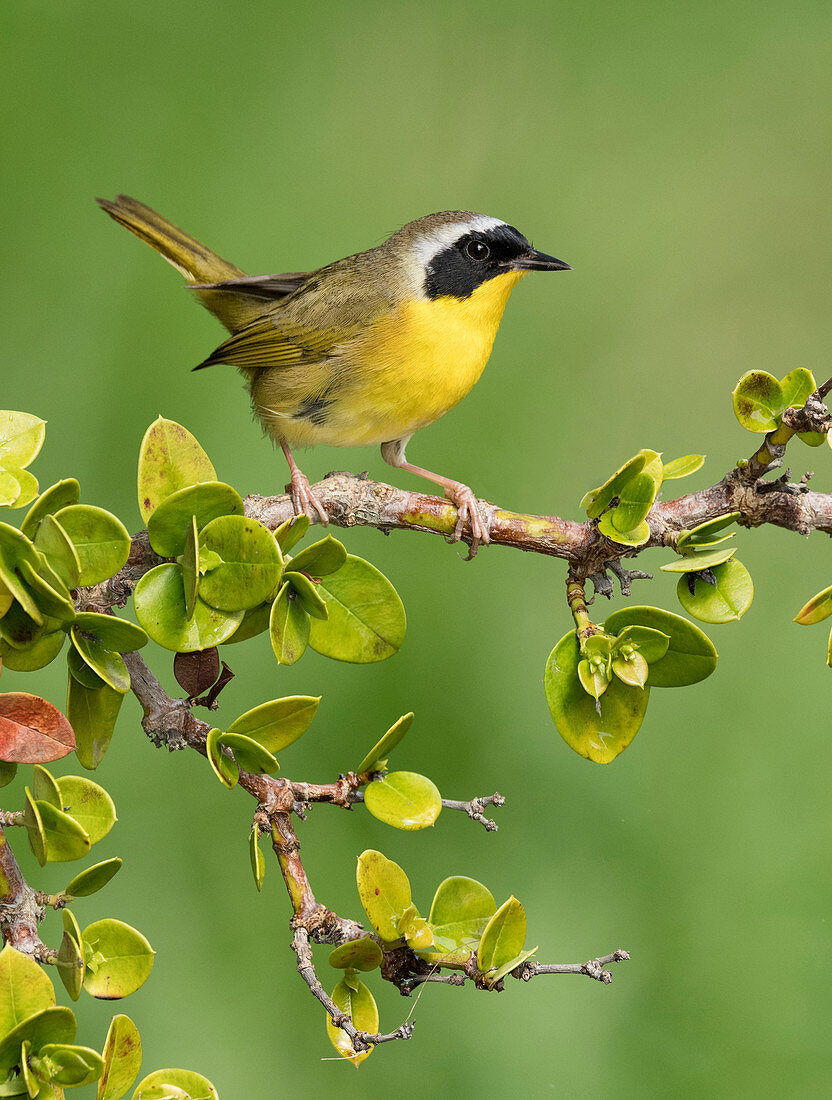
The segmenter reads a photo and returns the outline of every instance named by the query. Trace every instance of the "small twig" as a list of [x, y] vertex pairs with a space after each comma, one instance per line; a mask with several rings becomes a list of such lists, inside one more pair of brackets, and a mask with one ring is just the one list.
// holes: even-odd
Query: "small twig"
[[4, 811], [0, 810], [0, 827], [17, 826], [24, 826], [24, 816], [23, 811]]
[[612, 973], [604, 968], [608, 964], [631, 959], [629, 952], [622, 949], [618, 949], [611, 954], [593, 959], [581, 964], [544, 964], [528, 960], [511, 972], [514, 977], [527, 982], [533, 977], [539, 975], [557, 975], [574, 974], [587, 976], [608, 985], [612, 980]]
[[482, 824], [487, 831], [498, 831], [498, 826], [494, 820], [485, 817], [483, 810], [486, 806], [491, 805], [502, 808], [506, 801], [505, 797], [496, 792], [494, 795], [475, 798], [467, 802], [447, 799], [442, 800], [443, 808], [465, 812], [473, 820]]

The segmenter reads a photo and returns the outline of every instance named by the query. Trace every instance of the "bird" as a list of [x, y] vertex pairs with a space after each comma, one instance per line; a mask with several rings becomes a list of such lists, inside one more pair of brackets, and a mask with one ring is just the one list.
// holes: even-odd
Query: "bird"
[[571, 265], [538, 250], [515, 227], [499, 219], [467, 211], [444, 211], [412, 220], [379, 245], [310, 271], [252, 276], [217, 255], [148, 206], [122, 193], [113, 200], [95, 200], [110, 216], [156, 250], [180, 272], [203, 305], [221, 321], [231, 335], [193, 370], [217, 364], [233, 364], [245, 376], [254, 412], [268, 435], [282, 448], [290, 470], [289, 492], [295, 512], [328, 524], [328, 514], [294, 459], [293, 449], [316, 444], [339, 446], [380, 445], [383, 459], [394, 468], [431, 480], [457, 508], [458, 516], [451, 540], [460, 540], [468, 524], [471, 555], [490, 540], [489, 525], [470, 486], [407, 462], [405, 448], [413, 435], [455, 407], [477, 382], [488, 360], [509, 294], [524, 276], [535, 271], [571, 270]]

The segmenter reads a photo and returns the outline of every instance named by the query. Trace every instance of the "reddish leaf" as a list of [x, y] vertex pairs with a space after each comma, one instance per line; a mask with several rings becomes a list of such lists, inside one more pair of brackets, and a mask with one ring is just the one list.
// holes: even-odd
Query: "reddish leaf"
[[0, 693], [0, 760], [19, 763], [44, 763], [62, 758], [74, 750], [76, 746], [74, 732], [67, 718], [53, 705], [40, 697], [22, 692]]
[[181, 688], [192, 698], [207, 692], [218, 679], [220, 672], [220, 661], [217, 648], [213, 647], [206, 650], [175, 654], [173, 667], [174, 675]]

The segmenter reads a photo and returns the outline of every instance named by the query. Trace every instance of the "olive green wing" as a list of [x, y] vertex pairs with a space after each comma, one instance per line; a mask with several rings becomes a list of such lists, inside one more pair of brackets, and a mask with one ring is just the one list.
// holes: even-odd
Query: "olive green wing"
[[280, 318], [270, 314], [251, 323], [232, 336], [193, 369], [197, 370], [216, 364], [228, 364], [247, 370], [255, 370], [308, 363], [319, 363], [328, 356], [334, 346], [350, 336], [351, 332], [340, 331], [337, 335], [330, 330], [304, 326], [287, 319], [282, 322]]
[[232, 295], [241, 295], [247, 298], [263, 301], [272, 301], [282, 299], [296, 291], [314, 275], [315, 271], [254, 276], [245, 276], [217, 282], [191, 284], [191, 289], [200, 290], [209, 290]]

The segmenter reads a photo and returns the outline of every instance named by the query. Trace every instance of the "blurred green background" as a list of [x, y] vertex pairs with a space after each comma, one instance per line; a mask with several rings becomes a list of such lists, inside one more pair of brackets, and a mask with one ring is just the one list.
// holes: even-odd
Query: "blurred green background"
[[[47, 444], [33, 468], [42, 485], [75, 474], [87, 500], [111, 508], [136, 530], [135, 467], [141, 434], [158, 412], [187, 424], [209, 451], [220, 476], [244, 491], [280, 491], [285, 463], [252, 423], [242, 384], [231, 367], [189, 372], [224, 336], [216, 321], [190, 303], [176, 272], [96, 210], [92, 196], [131, 192], [252, 273], [307, 269], [378, 242], [404, 222], [436, 209], [467, 208], [503, 217], [576, 270], [525, 281], [512, 298], [485, 377], [456, 411], [412, 441], [409, 459], [466, 481], [505, 507], [577, 517], [580, 496], [638, 448], [708, 453], [707, 467], [684, 487], [710, 485], [755, 444], [733, 418], [729, 391], [748, 368], [828, 374], [832, 9], [823, 2], [358, 3], [292, 6], [261, 1], [33, 4], [7, 0], [2, 14], [3, 210], [3, 404], [48, 418]], [[496, 835], [448, 812], [430, 833], [401, 834], [360, 813], [317, 807], [300, 834], [317, 896], [343, 914], [361, 915], [353, 878], [356, 853], [375, 846], [406, 867], [423, 910], [446, 874], [465, 873], [523, 901], [541, 960], [579, 961], [622, 945], [633, 953], [610, 987], [572, 978], [540, 979], [498, 997], [428, 986], [414, 1012], [414, 1040], [380, 1048], [359, 1072], [331, 1058], [320, 1009], [297, 978], [287, 936], [288, 902], [271, 861], [262, 895], [255, 894], [246, 854], [251, 800], [222, 790], [200, 758], [158, 752], [143, 737], [130, 699], [100, 776], [115, 798], [121, 821], [95, 854], [126, 856], [125, 868], [104, 893], [78, 904], [80, 923], [113, 914], [139, 926], [159, 952], [151, 981], [123, 1006], [142, 1031], [146, 1069], [178, 1064], [202, 1070], [229, 1098], [270, 1097], [303, 1088], [345, 1096], [551, 1094], [573, 1097], [820, 1095], [828, 1091], [830, 689], [823, 628], [799, 629], [790, 618], [830, 577], [829, 542], [774, 530], [740, 533], [740, 555], [756, 580], [757, 600], [742, 622], [710, 630], [722, 657], [715, 677], [685, 691], [655, 692], [639, 738], [612, 767], [593, 766], [570, 752], [552, 727], [541, 686], [545, 656], [569, 626], [561, 562], [492, 548], [467, 565], [439, 538], [347, 532], [348, 549], [371, 558], [397, 585], [410, 615], [401, 654], [381, 666], [340, 666], [311, 653], [293, 669], [279, 671], [261, 638], [230, 654], [237, 677], [223, 696], [220, 722], [267, 698], [298, 692], [324, 695], [313, 730], [285, 756], [284, 773], [321, 782], [354, 765], [397, 715], [413, 707], [418, 718], [395, 763], [429, 773], [449, 798], [501, 791], [509, 798]], [[311, 478], [344, 466], [416, 489], [422, 483], [387, 469], [376, 451], [319, 450], [303, 458]], [[59, 664], [38, 677], [7, 673], [4, 689], [39, 690], [60, 705], [65, 689]], [[86, 997], [79, 1004], [83, 1042], [103, 1043], [110, 1010]], [[794, 446], [793, 470], [817, 467], [816, 488], [832, 491], [832, 455]], [[396, 1027], [413, 1005], [375, 980], [384, 1028]], [[660, 574], [634, 597], [676, 609], [673, 578]], [[25, 851], [20, 860], [39, 887], [59, 889], [73, 872], [54, 864], [41, 873]], [[51, 916], [42, 935], [55, 944], [60, 920]], [[668, 555], [650, 552], [639, 563], [655, 569]]]

